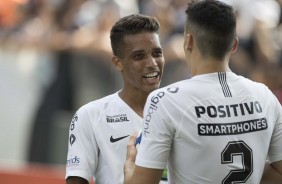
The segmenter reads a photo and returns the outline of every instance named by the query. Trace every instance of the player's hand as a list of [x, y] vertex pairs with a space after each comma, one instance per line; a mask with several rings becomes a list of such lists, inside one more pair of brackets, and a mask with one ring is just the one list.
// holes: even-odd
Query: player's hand
[[135, 132], [131, 137], [130, 135], [130, 139], [127, 145], [127, 150], [126, 161], [124, 166], [124, 170], [125, 180], [124, 182], [127, 183], [126, 181], [129, 181], [134, 171], [135, 167], [135, 161], [137, 153], [137, 150], [135, 146], [135, 141], [137, 137], [138, 133], [139, 132]]
[[130, 136], [130, 139], [127, 145], [127, 153], [126, 160], [128, 161], [135, 162], [136, 157], [137, 153], [137, 148], [136, 150], [135, 142], [138, 134], [136, 131], [134, 134]]

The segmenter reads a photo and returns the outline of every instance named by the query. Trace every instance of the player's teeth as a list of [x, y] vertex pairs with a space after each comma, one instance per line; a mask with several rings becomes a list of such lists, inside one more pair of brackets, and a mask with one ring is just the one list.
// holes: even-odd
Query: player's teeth
[[146, 78], [152, 78], [157, 76], [158, 74], [158, 72], [155, 72], [145, 75]]

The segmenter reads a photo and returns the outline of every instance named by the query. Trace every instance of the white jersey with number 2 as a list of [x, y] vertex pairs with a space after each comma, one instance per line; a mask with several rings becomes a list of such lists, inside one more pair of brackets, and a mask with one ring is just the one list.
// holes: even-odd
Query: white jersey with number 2
[[142, 137], [142, 141], [138, 151], [136, 160], [136, 164], [143, 167], [162, 169], [166, 167], [168, 159], [169, 183], [182, 184], [224, 184], [237, 183], [256, 184], [260, 183], [265, 163], [267, 159], [271, 162], [282, 160], [282, 111], [281, 106], [277, 99], [265, 85], [254, 82], [230, 72], [221, 72], [217, 73], [205, 74], [195, 76], [188, 80], [181, 81], [155, 91], [150, 94], [145, 105]]

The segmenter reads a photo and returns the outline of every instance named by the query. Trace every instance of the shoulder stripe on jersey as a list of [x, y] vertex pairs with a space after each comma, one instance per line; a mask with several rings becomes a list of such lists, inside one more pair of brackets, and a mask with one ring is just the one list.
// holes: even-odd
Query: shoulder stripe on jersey
[[223, 92], [224, 96], [227, 97], [232, 97], [232, 96], [231, 92], [227, 83], [226, 77], [226, 73], [224, 72], [218, 72], [218, 75], [219, 81], [221, 85]]

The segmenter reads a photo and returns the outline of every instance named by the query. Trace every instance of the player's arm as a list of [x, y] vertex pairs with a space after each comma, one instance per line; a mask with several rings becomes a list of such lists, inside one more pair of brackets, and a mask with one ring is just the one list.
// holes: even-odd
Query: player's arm
[[68, 151], [67, 156], [66, 169], [66, 173], [65, 177], [66, 181], [66, 184], [86, 184], [90, 183], [93, 177], [93, 173], [95, 173], [95, 169], [98, 162], [98, 151], [99, 149], [96, 140], [94, 136], [94, 132], [92, 130], [90, 119], [89, 119], [87, 110], [82, 106], [76, 113], [72, 120], [69, 131]]
[[265, 167], [264, 172], [262, 177], [261, 182], [260, 184], [282, 184], [282, 161], [275, 162], [271, 164], [267, 161], [265, 165]]
[[280, 161], [275, 161], [270, 164], [268, 161], [266, 162], [264, 172], [262, 177], [261, 184], [282, 184], [282, 162], [281, 158], [282, 148], [282, 109], [281, 105], [275, 96], [275, 95], [272, 94], [269, 101], [271, 105], [270, 108], [271, 106], [270, 112], [273, 112], [276, 116], [277, 114], [277, 120], [275, 121], [275, 125], [271, 140], [270, 145], [268, 152], [268, 157], [272, 160], [278, 160]]
[[160, 181], [163, 170], [161, 169], [154, 169], [146, 168], [138, 166], [135, 166], [135, 168], [130, 179], [126, 175], [127, 179], [128, 180], [125, 180], [124, 184], [145, 184], [143, 183], [150, 184], [158, 184]]
[[124, 168], [124, 175], [125, 179], [124, 180], [124, 184], [142, 184], [146, 183], [147, 184], [158, 184], [160, 181], [163, 170], [161, 169], [154, 169], [146, 168], [138, 166], [135, 165], [135, 160], [137, 153], [137, 151], [134, 143], [135, 143], [136, 138], [137, 134], [135, 134], [130, 137], [130, 140], [127, 146], [127, 157]]
[[[271, 164], [280, 174], [281, 177], [282, 175], [282, 160], [280, 161], [278, 161]], [[281, 181], [282, 181], [282, 180], [281, 179]]]
[[69, 176], [66, 180], [66, 184], [89, 184], [89, 182], [85, 179], [80, 177], [72, 176], [70, 178]]

